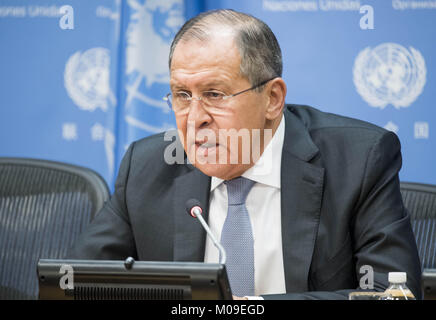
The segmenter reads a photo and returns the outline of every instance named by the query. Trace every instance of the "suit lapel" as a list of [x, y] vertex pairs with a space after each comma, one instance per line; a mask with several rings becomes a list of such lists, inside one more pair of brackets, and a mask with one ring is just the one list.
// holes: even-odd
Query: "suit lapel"
[[173, 205], [175, 233], [174, 234], [174, 261], [203, 261], [204, 259], [206, 234], [199, 221], [188, 214], [185, 209], [185, 204], [187, 200], [194, 198], [200, 201], [203, 206], [203, 218], [207, 221], [209, 203], [210, 183], [210, 178], [191, 166], [192, 170], [187, 173], [176, 178], [174, 182], [174, 197]]
[[290, 112], [285, 111], [286, 123], [286, 130], [282, 155], [281, 174], [281, 210], [283, 255], [285, 274], [286, 292], [303, 292], [308, 290], [308, 276], [318, 229], [323, 187], [324, 169], [313, 165], [308, 162], [316, 156], [319, 150], [312, 141], [306, 128], [300, 120]]

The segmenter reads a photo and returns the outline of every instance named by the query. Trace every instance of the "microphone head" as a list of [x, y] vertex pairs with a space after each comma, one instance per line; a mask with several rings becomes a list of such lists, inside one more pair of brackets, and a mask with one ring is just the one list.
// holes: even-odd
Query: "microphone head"
[[[190, 200], [186, 201], [185, 207], [187, 212], [193, 217], [196, 218], [196, 216], [194, 213], [194, 209], [195, 209], [199, 210], [199, 214], [202, 214], [202, 207], [200, 201], [196, 199], [188, 199]], [[197, 212], [198, 214], [198, 211]]]

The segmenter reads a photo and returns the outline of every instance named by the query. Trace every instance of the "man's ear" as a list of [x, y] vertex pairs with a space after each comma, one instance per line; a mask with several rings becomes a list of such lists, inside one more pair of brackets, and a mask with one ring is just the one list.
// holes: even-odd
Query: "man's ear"
[[272, 80], [268, 87], [269, 101], [266, 112], [266, 118], [269, 120], [273, 120], [280, 116], [282, 112], [284, 106], [287, 89], [286, 85], [282, 78], [279, 77]]

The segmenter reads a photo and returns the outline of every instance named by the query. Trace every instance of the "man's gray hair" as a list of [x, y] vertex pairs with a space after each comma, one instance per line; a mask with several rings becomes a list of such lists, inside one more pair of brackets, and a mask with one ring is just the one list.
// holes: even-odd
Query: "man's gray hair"
[[235, 41], [241, 56], [240, 74], [249, 80], [252, 85], [256, 85], [266, 80], [276, 77], [282, 77], [282, 59], [281, 50], [277, 40], [274, 34], [266, 24], [253, 16], [228, 9], [221, 9], [204, 12], [187, 21], [177, 33], [170, 47], [169, 62], [170, 70], [173, 55], [175, 48], [179, 41], [188, 41], [194, 39], [202, 41], [207, 41], [210, 37], [210, 32], [214, 26], [226, 26], [235, 31]]

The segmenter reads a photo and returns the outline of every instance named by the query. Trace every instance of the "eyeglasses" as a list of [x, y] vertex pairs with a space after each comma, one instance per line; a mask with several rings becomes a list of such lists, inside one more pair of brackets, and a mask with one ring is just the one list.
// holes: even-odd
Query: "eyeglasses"
[[167, 101], [168, 105], [175, 113], [180, 114], [188, 113], [192, 100], [202, 101], [204, 106], [208, 111], [212, 113], [222, 111], [225, 101], [231, 98], [260, 87], [264, 85], [268, 82], [276, 78], [277, 77], [273, 77], [249, 88], [239, 92], [229, 95], [225, 95], [224, 93], [217, 91], [203, 91], [199, 97], [194, 97], [184, 91], [179, 91], [173, 94], [169, 93], [162, 99]]

